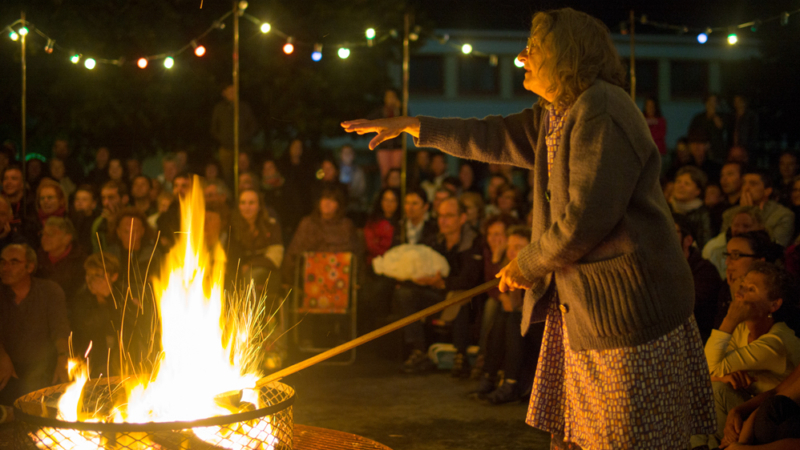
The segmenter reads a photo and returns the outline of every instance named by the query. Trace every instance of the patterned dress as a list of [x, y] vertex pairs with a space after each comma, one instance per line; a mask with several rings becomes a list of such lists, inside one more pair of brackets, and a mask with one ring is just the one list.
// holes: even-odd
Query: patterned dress
[[[687, 447], [689, 436], [696, 434], [711, 434], [716, 430], [713, 397], [708, 368], [694, 317], [665, 335], [641, 345], [607, 350], [574, 351], [570, 348], [567, 332], [556, 297], [549, 307], [543, 340], [526, 421], [529, 425], [550, 432], [553, 436], [550, 447], [593, 450], [630, 449], [679, 449]], [[548, 150], [548, 174], [558, 147], [564, 120], [568, 110], [558, 111], [549, 106], [548, 132], [546, 138]]]

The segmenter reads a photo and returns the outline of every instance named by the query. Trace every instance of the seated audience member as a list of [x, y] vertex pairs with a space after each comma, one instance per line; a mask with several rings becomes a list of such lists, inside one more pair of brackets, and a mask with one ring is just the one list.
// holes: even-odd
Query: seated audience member
[[433, 241], [438, 232], [438, 226], [435, 220], [429, 218], [428, 214], [430, 206], [426, 192], [420, 188], [411, 188], [406, 193], [403, 206], [404, 208], [405, 216], [395, 229], [394, 245], [407, 244], [421, 244]]
[[[794, 235], [794, 224], [795, 218], [793, 212], [770, 198], [773, 192], [771, 180], [767, 173], [758, 169], [749, 169], [743, 176], [743, 185], [739, 205], [744, 206], [757, 206], [761, 211], [762, 218], [765, 228], [775, 242], [785, 247], [790, 244]], [[723, 230], [730, 226], [734, 209], [732, 208], [723, 213]]]
[[[72, 343], [74, 354], [82, 357], [91, 346], [89, 357], [89, 371], [92, 378], [103, 376], [120, 376], [119, 343], [119, 335], [121, 320], [120, 312], [125, 301], [124, 288], [120, 283], [120, 263], [114, 255], [91, 254], [81, 265], [86, 274], [80, 281], [84, 284], [76, 294], [69, 309], [70, 324], [73, 330]], [[132, 314], [138, 315], [138, 306], [131, 302]]]
[[[485, 202], [488, 209], [491, 204], [492, 205], [496, 204], [496, 198], [498, 194], [498, 190], [501, 186], [510, 184], [510, 182], [504, 175], [500, 174], [492, 174], [487, 181], [486, 188]], [[486, 215], [487, 216], [493, 215], [487, 208]]]
[[140, 175], [142, 175], [142, 169], [141, 162], [136, 157], [131, 157], [125, 160], [125, 170], [127, 174], [127, 178], [128, 182], [133, 182], [134, 179]]
[[395, 169], [390, 169], [382, 181], [382, 187], [400, 189], [402, 182], [400, 169], [393, 168]]
[[95, 154], [95, 161], [93, 167], [90, 169], [85, 178], [85, 183], [95, 187], [102, 186], [109, 180], [108, 175], [108, 163], [110, 159], [110, 150], [106, 147], [99, 147]]
[[722, 217], [725, 211], [730, 208], [739, 205], [742, 186], [742, 177], [744, 173], [744, 166], [742, 163], [729, 161], [722, 166], [719, 185], [722, 192], [722, 201], [714, 207], [709, 207], [712, 225], [712, 233], [717, 234], [723, 231]]
[[164, 190], [168, 192], [173, 192], [173, 180], [180, 172], [178, 162], [174, 153], [168, 153], [162, 160], [162, 173], [156, 178], [159, 182]]
[[35, 219], [31, 218], [35, 216], [35, 195], [29, 191], [25, 195], [24, 186], [21, 166], [14, 162], [5, 168], [2, 178], [2, 195], [8, 202], [12, 210], [13, 218], [11, 221], [11, 227], [25, 237], [28, 242], [38, 242], [37, 229], [35, 225]]
[[729, 149], [727, 157], [727, 162], [738, 162], [746, 166], [749, 162], [749, 154], [747, 149], [743, 147], [739, 146], [734, 146]]
[[75, 294], [80, 287], [84, 277], [83, 262], [86, 257], [86, 250], [76, 242], [76, 231], [69, 219], [54, 216], [47, 219], [41, 236], [41, 246], [37, 255], [39, 266], [35, 276], [55, 282], [62, 288], [69, 308]]
[[247, 279], [253, 278], [258, 286], [262, 286], [270, 279], [270, 288], [277, 289], [281, 283], [279, 270], [284, 258], [284, 249], [280, 223], [270, 214], [258, 192], [254, 190], [242, 190], [239, 195], [238, 206], [231, 217], [231, 235], [229, 240], [228, 261], [228, 273], [234, 276], [237, 272]]
[[[251, 158], [249, 153], [242, 151], [240, 151], [238, 155], [238, 164], [239, 164], [238, 168], [240, 172], [250, 172], [253, 168], [251, 162]], [[185, 165], [185, 156], [184, 158], [184, 163], [180, 170], [186, 170]]]
[[118, 211], [109, 226], [109, 232], [107, 238], [107, 245], [104, 249], [104, 254], [110, 254], [116, 257], [123, 264], [121, 273], [123, 286], [131, 288], [133, 297], [139, 300], [142, 298], [140, 291], [146, 282], [154, 276], [160, 276], [160, 265], [162, 253], [160, 249], [156, 244], [156, 238], [154, 230], [150, 228], [146, 218], [143, 213], [134, 207], [127, 207]]
[[36, 191], [41, 180], [49, 177], [44, 161], [37, 158], [31, 158], [25, 163], [27, 183], [31, 190]]
[[662, 115], [660, 105], [658, 99], [650, 97], [645, 100], [643, 112], [652, 138], [656, 145], [660, 154], [664, 157], [667, 153], [667, 149], [665, 140], [667, 128], [666, 120]]
[[457, 177], [449, 176], [442, 181], [442, 188], [447, 190], [451, 192], [454, 196], [459, 197], [461, 193], [461, 182]]
[[351, 220], [344, 216], [346, 204], [344, 194], [341, 190], [334, 188], [324, 188], [316, 204], [313, 212], [302, 219], [292, 239], [285, 256], [282, 269], [284, 283], [291, 282], [294, 278], [297, 262], [304, 252], [351, 252], [355, 253], [358, 248], [355, 228]]
[[718, 234], [722, 224], [722, 215], [728, 207], [725, 201], [726, 197], [723, 193], [719, 184], [708, 184], [706, 187], [704, 197], [704, 205], [709, 212], [711, 228], [711, 235], [713, 236]]
[[167, 211], [170, 207], [174, 200], [174, 196], [168, 192], [163, 191], [158, 194], [156, 199], [157, 211], [153, 214], [147, 217], [149, 226], [153, 229], [159, 228], [157, 222], [159, 217]]
[[459, 198], [459, 199], [465, 206], [467, 213], [467, 224], [476, 231], [479, 231], [482, 223], [484, 219], [485, 207], [482, 196], [476, 192], [463, 192]]
[[431, 152], [426, 149], [417, 149], [414, 157], [410, 164], [408, 173], [409, 175], [408, 186], [419, 186], [423, 181], [430, 180], [432, 177], [430, 172]]
[[775, 186], [775, 199], [781, 204], [787, 207], [791, 207], [791, 193], [793, 186], [793, 180], [797, 174], [798, 166], [797, 155], [791, 151], [784, 151], [780, 156], [779, 161], [777, 182]]
[[481, 190], [475, 175], [475, 170], [471, 164], [465, 161], [460, 165], [458, 177], [461, 183], [461, 188], [463, 193], [472, 192], [481, 195]]
[[[345, 201], [347, 201], [347, 186], [339, 181], [339, 170], [333, 158], [327, 157], [320, 162], [316, 175], [316, 181], [312, 188], [312, 198], [316, 200], [319, 196], [323, 189], [329, 188], [338, 189], [342, 192], [345, 197]], [[347, 203], [342, 207], [347, 210]]]
[[172, 183], [172, 192], [174, 199], [167, 210], [158, 217], [157, 222], [157, 228], [160, 235], [159, 240], [159, 244], [164, 251], [168, 250], [175, 244], [175, 233], [180, 232], [181, 228], [181, 208], [180, 201], [184, 199], [187, 195], [191, 193], [193, 180], [192, 175], [187, 172], [181, 172], [174, 177]]
[[431, 216], [436, 217], [438, 209], [439, 204], [443, 201], [449, 198], [455, 198], [456, 194], [448, 189], [443, 187], [436, 190], [432, 199], [432, 205]]
[[[800, 448], [800, 366], [798, 366], [775, 388], [760, 394], [730, 410], [725, 424], [724, 437], [719, 448], [734, 450], [741, 449], [761, 449], [766, 448], [782, 450], [792, 450]], [[766, 447], [766, 443], [773, 446]]]
[[151, 201], [150, 196], [151, 183], [149, 177], [140, 174], [132, 179], [131, 184], [131, 193], [132, 205], [143, 212], [147, 216], [154, 214], [157, 210], [155, 202]]
[[800, 361], [800, 340], [785, 322], [796, 309], [791, 283], [787, 273], [767, 262], [755, 262], [747, 273], [720, 327], [713, 331], [705, 347], [705, 353], [709, 366], [714, 394], [718, 428], [715, 436], [718, 442], [722, 440], [727, 415], [730, 410], [747, 401], [753, 396], [774, 388], [791, 373]]
[[50, 217], [66, 217], [68, 208], [67, 198], [60, 184], [49, 178], [43, 178], [39, 184], [36, 195], [37, 201], [36, 206], [40, 226]]
[[68, 354], [68, 340], [70, 333], [64, 294], [60, 287], [54, 282], [31, 276], [37, 265], [36, 254], [32, 248], [25, 244], [10, 244], [0, 254], [0, 350], [0, 386], [0, 404], [9, 405], [21, 395], [58, 383], [68, 382], [67, 366]]
[[760, 211], [757, 207], [751, 206], [738, 206], [733, 216], [732, 222], [728, 230], [721, 233], [709, 241], [702, 249], [702, 256], [716, 267], [721, 277], [725, 277], [726, 270], [725, 255], [727, 242], [733, 237], [749, 231], [762, 230], [764, 229]]
[[207, 184], [220, 184], [223, 186], [227, 187], [222, 177], [222, 170], [220, 165], [217, 160], [212, 158], [204, 165], [203, 175]]
[[238, 177], [239, 183], [239, 189], [253, 190], [257, 190], [260, 183], [257, 175], [251, 172], [240, 172]]
[[376, 202], [364, 228], [364, 232], [366, 257], [366, 263], [371, 266], [372, 261], [375, 257], [383, 255], [392, 245], [395, 232], [400, 216], [399, 199], [400, 195], [397, 190], [390, 188], [383, 188], [378, 195], [378, 201]]
[[109, 222], [114, 218], [118, 211], [127, 206], [129, 199], [125, 185], [114, 181], [109, 180], [102, 186], [101, 191], [102, 212], [94, 221], [91, 228], [91, 243], [94, 254], [106, 249], [107, 237], [110, 231]]
[[74, 197], [72, 207], [70, 211], [69, 217], [75, 228], [76, 232], [75, 238], [78, 243], [85, 250], [90, 251], [93, 249], [92, 242], [96, 238], [92, 234], [92, 225], [99, 215], [97, 208], [96, 194], [90, 185], [84, 184], [77, 188]]
[[775, 262], [779, 256], [775, 245], [771, 242], [768, 234], [763, 230], [757, 230], [743, 233], [731, 238], [726, 245], [726, 250], [724, 254], [726, 267], [725, 282], [721, 290], [719, 299], [717, 303], [718, 308], [714, 323], [714, 328], [718, 328], [721, 324], [736, 293], [742, 281], [754, 262], [759, 261]]
[[691, 151], [689, 149], [689, 143], [687, 137], [680, 137], [677, 142], [674, 153], [671, 156], [671, 160], [670, 165], [665, 174], [667, 180], [674, 180], [676, 174], [679, 169], [687, 165], [691, 164], [693, 159]]
[[0, 196], [0, 252], [7, 246], [11, 244], [21, 244], [26, 242], [23, 236], [12, 228], [11, 223], [13, 219], [13, 213], [8, 202], [4, 197]]
[[718, 182], [721, 169], [721, 165], [714, 161], [709, 153], [711, 146], [710, 136], [705, 130], [699, 129], [694, 129], [689, 131], [688, 142], [689, 149], [692, 158], [689, 164], [698, 168], [704, 172], [710, 181], [714, 182]]
[[341, 147], [339, 157], [339, 181], [346, 186], [349, 200], [348, 210], [353, 211], [365, 211], [367, 207], [365, 203], [366, 199], [366, 179], [364, 171], [355, 161], [356, 152], [351, 145], [345, 145]]
[[707, 180], [706, 175], [699, 169], [693, 166], [687, 166], [680, 169], [677, 173], [671, 199], [669, 203], [673, 214], [683, 215], [692, 229], [692, 234], [696, 239], [697, 244], [701, 249], [711, 237], [711, 229], [709, 213], [704, 204], [702, 196]]
[[216, 209], [223, 208], [227, 208], [229, 191], [220, 184], [216, 183], [208, 183], [203, 191], [206, 207]]
[[[450, 267], [450, 273], [446, 278], [438, 274], [404, 283], [394, 292], [393, 303], [399, 314], [404, 317], [444, 300], [449, 292], [471, 289], [482, 281], [483, 260], [483, 251], [480, 237], [467, 226], [465, 207], [455, 198], [451, 197], [441, 202], [437, 219], [440, 233], [430, 246], [446, 258]], [[420, 321], [403, 328], [404, 342], [410, 353], [402, 368], [405, 373], [415, 373], [427, 370], [431, 366], [426, 353], [427, 348], [424, 329]], [[471, 309], [468, 304], [461, 307], [453, 325], [453, 339], [456, 350], [452, 372], [455, 377], [469, 376], [470, 368], [465, 356], [469, 341], [469, 321]]]
[[65, 162], [60, 159], [54, 158], [49, 161], [49, 171], [52, 179], [59, 183], [66, 197], [69, 198], [74, 193], [77, 188], [75, 184], [66, 174]]
[[125, 169], [121, 159], [114, 158], [109, 161], [108, 167], [108, 171], [109, 179], [116, 182], [124, 184], [129, 188], [128, 183], [128, 178], [125, 172]]
[[713, 264], [702, 258], [699, 250], [693, 246], [693, 233], [692, 228], [686, 218], [680, 215], [673, 215], [680, 243], [693, 275], [695, 292], [695, 303], [694, 314], [703, 342], [709, 337], [717, 311], [717, 304], [722, 283], [722, 279]]
[[520, 194], [517, 188], [509, 184], [505, 184], [497, 188], [497, 195], [496, 195], [494, 204], [487, 205], [486, 210], [487, 216], [502, 214], [506, 214], [516, 218], [520, 218], [519, 205]]
[[424, 189], [428, 195], [428, 198], [433, 198], [435, 193], [442, 185], [443, 180], [448, 176], [446, 155], [442, 153], [439, 152], [432, 154], [429, 169], [431, 178], [420, 183], [420, 187]]

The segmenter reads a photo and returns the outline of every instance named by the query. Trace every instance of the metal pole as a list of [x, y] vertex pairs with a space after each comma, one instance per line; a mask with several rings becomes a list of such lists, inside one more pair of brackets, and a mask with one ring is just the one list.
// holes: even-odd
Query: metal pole
[[[408, 116], [409, 83], [410, 51], [409, 40], [411, 16], [411, 12], [406, 12], [404, 19], [403, 61], [402, 88], [402, 116]], [[402, 133], [402, 137], [401, 186], [401, 196], [400, 200], [401, 210], [401, 219], [405, 216], [403, 205], [404, 204], [407, 187], [408, 144], [406, 135]], [[401, 242], [405, 242], [406, 234], [406, 227], [401, 225]]]
[[[26, 125], [26, 102], [27, 88], [26, 75], [27, 71], [26, 62], [26, 34], [21, 34], [21, 67], [22, 83], [21, 106], [21, 124], [22, 172], [23, 183], [22, 210], [22, 218], [27, 217], [27, 189], [26, 158], [27, 148]], [[22, 27], [26, 27], [25, 13], [21, 11], [21, 21]]]
[[634, 102], [636, 101], [636, 82], [635, 59], [635, 18], [634, 11], [630, 9], [630, 28], [629, 32], [630, 36], [630, 45], [631, 49], [630, 54], [630, 84], [631, 96]]
[[239, 184], [238, 180], [239, 172], [239, 122], [240, 118], [239, 113], [239, 102], [240, 98], [239, 93], [239, 11], [238, 0], [233, 0], [233, 13], [234, 34], [233, 55], [233, 74], [232, 72], [234, 91], [234, 118], [233, 123], [234, 149], [234, 184], [235, 198], [238, 199], [239, 189]]

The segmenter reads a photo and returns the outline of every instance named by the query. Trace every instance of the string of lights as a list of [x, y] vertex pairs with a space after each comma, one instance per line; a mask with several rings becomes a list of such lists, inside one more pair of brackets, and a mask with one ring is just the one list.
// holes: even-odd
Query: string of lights
[[[729, 44], [733, 45], [739, 42], [739, 38], [738, 34], [739, 30], [749, 29], [754, 33], [763, 25], [772, 22], [779, 21], [782, 26], [788, 25], [790, 17], [796, 14], [800, 13], [800, 9], [790, 11], [786, 11], [771, 17], [764, 19], [756, 19], [746, 22], [727, 26], [713, 27], [692, 27], [684, 25], [678, 25], [650, 20], [646, 15], [642, 15], [634, 19], [640, 24], [662, 29], [674, 31], [680, 34], [697, 33], [697, 42], [701, 44], [707, 43], [712, 33], [726, 33], [726, 39]], [[624, 35], [627, 31], [628, 21], [624, 21], [619, 24]]]
[[[101, 58], [62, 46], [56, 40], [28, 21], [18, 20], [4, 27], [6, 33], [11, 40], [17, 41], [22, 37], [27, 37], [34, 33], [45, 41], [44, 50], [48, 55], [56, 51], [67, 54], [72, 64], [78, 64], [82, 61], [85, 68], [91, 70], [101, 64], [120, 66], [134, 64], [144, 70], [154, 61], [161, 61], [166, 70], [175, 67], [175, 58], [190, 50], [198, 57], [203, 57], [208, 51], [201, 41], [212, 31], [225, 29], [227, 20], [234, 14], [232, 9], [214, 21], [210, 27], [181, 47], [173, 51], [147, 55], [131, 60], [124, 57], [113, 58]], [[272, 34], [285, 40], [282, 50], [287, 55], [293, 54], [297, 48], [311, 49], [310, 58], [316, 62], [321, 61], [323, 57], [323, 42], [305, 42], [276, 28], [270, 23], [245, 12], [246, 2], [240, 2], [239, 16], [257, 26], [263, 35]], [[380, 34], [373, 28], [367, 28], [364, 34], [364, 39], [357, 42], [342, 42], [324, 47], [334, 49], [339, 58], [346, 59], [351, 55], [351, 49], [362, 47], [370, 48], [389, 39], [398, 39], [399, 35], [396, 29]], [[497, 66], [499, 56], [475, 50], [470, 43], [457, 44], [449, 42], [449, 35], [433, 35], [440, 44], [449, 46], [460, 51], [465, 55], [488, 58], [491, 65]], [[422, 29], [418, 25], [409, 35], [410, 41], [418, 41]], [[522, 67], [521, 63], [515, 59], [515, 66]]]

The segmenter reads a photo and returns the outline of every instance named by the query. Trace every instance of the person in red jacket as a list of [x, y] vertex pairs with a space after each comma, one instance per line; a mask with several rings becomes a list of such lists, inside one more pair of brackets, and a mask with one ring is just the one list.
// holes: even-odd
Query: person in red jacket
[[399, 200], [400, 194], [395, 188], [383, 188], [380, 193], [364, 228], [364, 235], [366, 247], [366, 262], [371, 265], [372, 261], [375, 257], [383, 255], [392, 246], [393, 238], [400, 217]]
[[644, 109], [644, 113], [646, 121], [653, 139], [657, 146], [659, 153], [663, 156], [667, 154], [667, 150], [665, 138], [667, 126], [666, 121], [662, 115], [659, 102], [655, 97], [649, 97], [645, 100]]

